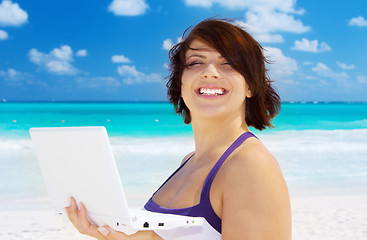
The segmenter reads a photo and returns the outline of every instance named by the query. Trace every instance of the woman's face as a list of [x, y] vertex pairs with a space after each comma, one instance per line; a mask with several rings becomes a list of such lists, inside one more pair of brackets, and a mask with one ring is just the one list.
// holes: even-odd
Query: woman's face
[[193, 121], [195, 120], [195, 116], [199, 116], [207, 118], [218, 117], [235, 117], [239, 114], [244, 117], [245, 97], [251, 97], [251, 93], [244, 77], [232, 68], [229, 64], [226, 59], [222, 57], [220, 53], [203, 42], [195, 39], [191, 44], [189, 49], [186, 54], [186, 67], [182, 75], [182, 82], [181, 93], [185, 103], [189, 109]]

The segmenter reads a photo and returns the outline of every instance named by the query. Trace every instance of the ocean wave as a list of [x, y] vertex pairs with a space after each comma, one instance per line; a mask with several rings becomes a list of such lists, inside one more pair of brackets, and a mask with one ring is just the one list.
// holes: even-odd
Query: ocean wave
[[[256, 133], [259, 138], [275, 156], [279, 162], [286, 179], [293, 189], [323, 185], [331, 186], [344, 185], [348, 186], [367, 183], [367, 129], [359, 129], [357, 130], [322, 130], [278, 131], [262, 133]], [[189, 136], [176, 137], [110, 137], [111, 144], [125, 190], [131, 195], [138, 195], [144, 192], [147, 196], [154, 192], [160, 185], [179, 165], [184, 156], [195, 149], [193, 137]], [[16, 139], [0, 137], [0, 175], [4, 180], [0, 182], [0, 198], [41, 198], [47, 195], [34, 150], [30, 138], [20, 138]]]

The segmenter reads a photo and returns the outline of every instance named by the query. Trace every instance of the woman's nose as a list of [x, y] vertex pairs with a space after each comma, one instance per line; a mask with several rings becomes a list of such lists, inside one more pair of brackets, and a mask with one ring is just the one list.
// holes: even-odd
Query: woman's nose
[[202, 74], [202, 78], [216, 78], [220, 77], [220, 75], [218, 71], [217, 70], [217, 69], [214, 64], [211, 63], [207, 65], [203, 70]]

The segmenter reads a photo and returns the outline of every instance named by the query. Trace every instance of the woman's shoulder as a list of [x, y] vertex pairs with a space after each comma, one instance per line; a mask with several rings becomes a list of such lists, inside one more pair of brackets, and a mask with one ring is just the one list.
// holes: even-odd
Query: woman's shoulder
[[256, 138], [249, 138], [235, 151], [231, 157], [228, 162], [228, 166], [232, 166], [231, 168], [241, 167], [249, 168], [264, 166], [268, 165], [273, 166], [278, 166], [278, 162], [274, 156], [261, 141]]
[[281, 170], [277, 161], [273, 154], [265, 147], [263, 143], [256, 138], [249, 138], [237, 149], [232, 153], [230, 157], [226, 160], [221, 169], [221, 180], [224, 184], [228, 186], [228, 182], [234, 182], [238, 181], [245, 182], [250, 182], [253, 184], [264, 180], [264, 178], [271, 178], [278, 179], [279, 183], [283, 181], [283, 176]]

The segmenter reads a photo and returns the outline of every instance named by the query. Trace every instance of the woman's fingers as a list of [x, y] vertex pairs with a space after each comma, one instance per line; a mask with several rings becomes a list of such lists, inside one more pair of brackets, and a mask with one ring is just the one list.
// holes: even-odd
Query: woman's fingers
[[78, 213], [78, 217], [80, 220], [81, 225], [86, 228], [93, 226], [89, 221], [87, 217], [87, 213], [85, 205], [82, 203], [80, 203], [80, 207]]
[[152, 231], [139, 231], [131, 235], [127, 235], [121, 232], [119, 232], [115, 230], [108, 226], [102, 226], [104, 227], [99, 227], [98, 230], [107, 240], [154, 240], [152, 239], [159, 240], [164, 240]]
[[101, 240], [105, 240], [106, 238], [98, 231], [98, 227], [97, 226], [90, 223], [87, 217], [87, 211], [85, 205], [81, 202], [79, 208], [74, 198], [70, 198], [70, 206], [65, 208], [65, 210], [69, 219], [76, 229], [81, 233]]
[[76, 202], [74, 198], [70, 197], [69, 199], [70, 203], [70, 206], [69, 207], [65, 207], [65, 210], [70, 221], [73, 223], [77, 216], [77, 206]]
[[120, 240], [127, 239], [128, 236], [125, 234], [121, 232], [116, 231], [108, 226], [102, 226], [104, 227], [99, 227], [98, 230], [101, 234], [109, 240]]

